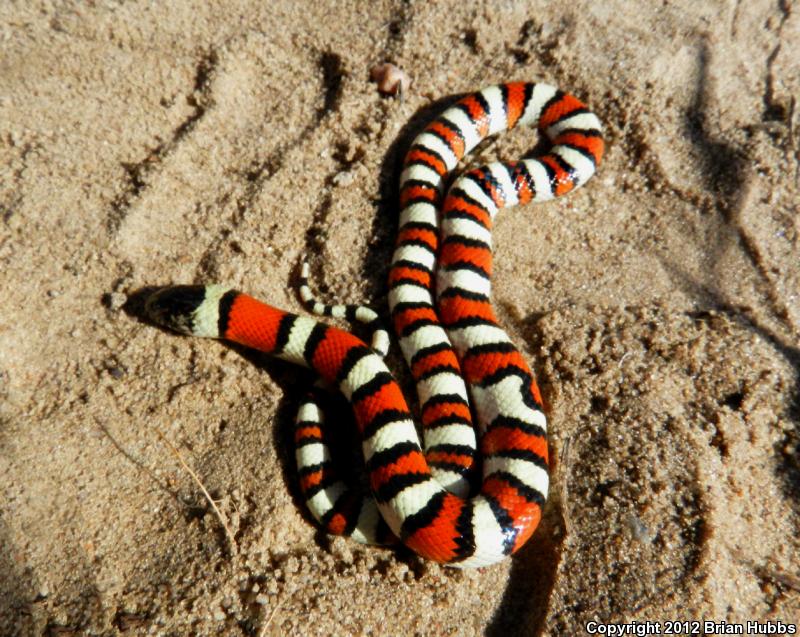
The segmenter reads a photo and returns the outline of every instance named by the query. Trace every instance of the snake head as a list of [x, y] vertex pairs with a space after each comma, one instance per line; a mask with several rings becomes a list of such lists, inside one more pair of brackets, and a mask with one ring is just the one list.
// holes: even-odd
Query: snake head
[[218, 323], [219, 315], [219, 301], [232, 288], [222, 285], [180, 285], [162, 288], [151, 294], [145, 301], [145, 312], [148, 318], [157, 324], [183, 334], [216, 338], [220, 336]]

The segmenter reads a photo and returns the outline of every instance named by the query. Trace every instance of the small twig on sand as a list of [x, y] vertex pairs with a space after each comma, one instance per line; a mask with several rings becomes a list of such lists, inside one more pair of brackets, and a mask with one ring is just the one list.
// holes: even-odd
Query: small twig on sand
[[569, 479], [572, 460], [570, 453], [570, 446], [571, 438], [568, 437], [563, 446], [560, 460], [561, 464], [561, 487], [560, 492], [562, 516], [565, 534], [569, 536], [571, 528], [571, 521], [569, 507]]
[[156, 430], [158, 435], [167, 445], [176, 457], [183, 468], [187, 471], [197, 484], [210, 504], [224, 529], [230, 544], [233, 555], [238, 551], [235, 539], [222, 514], [215, 502], [199, 478], [183, 459], [178, 450], [160, 431]]
[[265, 637], [266, 633], [282, 604], [282, 600], [279, 600], [278, 602], [261, 628], [259, 632], [259, 637]]

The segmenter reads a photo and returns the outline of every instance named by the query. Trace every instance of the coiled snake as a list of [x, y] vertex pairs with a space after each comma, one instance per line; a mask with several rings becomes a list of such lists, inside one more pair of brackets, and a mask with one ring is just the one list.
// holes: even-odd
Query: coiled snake
[[[399, 234], [389, 273], [389, 302], [395, 334], [418, 387], [423, 445], [401, 390], [382, 359], [388, 343], [381, 329], [375, 329], [372, 348], [346, 331], [266, 305], [225, 285], [178, 286], [161, 289], [147, 299], [147, 314], [156, 322], [186, 334], [226, 339], [314, 370], [327, 385], [335, 386], [351, 403], [360, 434], [367, 476], [373, 498], [364, 501], [340, 479], [332, 465], [322, 413], [312, 397], [300, 407], [295, 437], [301, 488], [312, 514], [331, 532], [349, 534], [362, 541], [375, 542], [385, 536], [382, 525], [422, 557], [458, 567], [476, 567], [495, 563], [523, 546], [539, 523], [548, 488], [546, 425], [540, 394], [529, 365], [497, 322], [490, 300], [492, 220], [500, 208], [558, 197], [585, 183], [594, 173], [604, 151], [600, 121], [578, 99], [546, 84], [506, 83], [466, 96], [433, 120], [409, 147], [401, 173]], [[460, 175], [445, 193], [445, 178], [471, 149], [485, 137], [522, 124], [536, 125], [552, 145], [547, 153], [533, 159], [491, 164]], [[302, 296], [314, 313], [346, 317], [376, 325], [376, 316], [369, 308], [327, 305], [314, 301], [303, 279]], [[471, 496], [471, 485], [477, 481], [477, 493]]]

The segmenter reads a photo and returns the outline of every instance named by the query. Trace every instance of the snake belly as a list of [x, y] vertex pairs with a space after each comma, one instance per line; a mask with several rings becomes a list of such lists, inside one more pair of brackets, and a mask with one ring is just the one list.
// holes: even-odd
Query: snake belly
[[[225, 286], [172, 286], [150, 295], [145, 310], [155, 322], [186, 334], [229, 340], [314, 370], [324, 382], [337, 388], [351, 402], [361, 439], [367, 476], [374, 503], [372, 508], [356, 504], [326, 473], [329, 464], [314, 403], [301, 408], [300, 442], [308, 453], [298, 454], [301, 486], [310, 509], [332, 532], [349, 533], [376, 523], [376, 510], [394, 535], [421, 557], [457, 567], [480, 567], [500, 561], [520, 548], [531, 536], [540, 519], [548, 489], [546, 425], [540, 393], [528, 364], [498, 323], [491, 304], [491, 226], [499, 208], [561, 196], [586, 182], [594, 173], [604, 151], [600, 121], [578, 99], [546, 84], [508, 83], [468, 95], [434, 119], [412, 143], [405, 158], [400, 185], [400, 227], [389, 275], [389, 302], [394, 330], [417, 386], [424, 446], [402, 392], [380, 354], [350, 333], [311, 318], [286, 312]], [[446, 177], [483, 138], [518, 125], [535, 125], [552, 145], [544, 155], [509, 163], [495, 163], [464, 173], [445, 191]]]

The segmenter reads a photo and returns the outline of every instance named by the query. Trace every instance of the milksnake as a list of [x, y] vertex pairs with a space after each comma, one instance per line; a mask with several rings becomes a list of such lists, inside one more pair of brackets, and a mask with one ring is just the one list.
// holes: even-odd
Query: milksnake
[[[373, 330], [373, 348], [346, 331], [272, 307], [223, 285], [166, 287], [154, 293], [145, 302], [151, 320], [185, 334], [226, 339], [314, 370], [326, 384], [337, 387], [352, 405], [361, 439], [366, 472], [373, 499], [362, 500], [335, 473], [326, 439], [331, 434], [315, 398], [310, 397], [300, 406], [295, 434], [300, 486], [311, 512], [327, 530], [371, 543], [385, 538], [384, 527], [422, 557], [457, 567], [478, 567], [497, 562], [523, 546], [539, 523], [548, 488], [546, 425], [540, 393], [528, 364], [497, 322], [490, 301], [492, 221], [499, 208], [555, 198], [585, 183], [594, 174], [604, 149], [600, 121], [581, 101], [547, 84], [507, 83], [466, 96], [433, 120], [414, 141], [406, 154], [400, 181], [400, 212], [399, 234], [389, 273], [389, 303], [394, 330], [417, 387], [425, 452], [421, 447], [416, 426], [400, 389], [383, 360], [388, 343], [373, 311], [359, 306], [327, 305], [316, 301], [307, 286], [307, 268], [302, 273], [301, 297], [312, 312], [366, 322]], [[445, 178], [483, 138], [521, 124], [536, 125], [552, 145], [548, 152], [536, 158], [488, 165], [464, 173], [445, 191]]]

